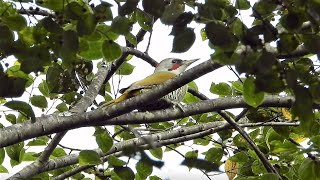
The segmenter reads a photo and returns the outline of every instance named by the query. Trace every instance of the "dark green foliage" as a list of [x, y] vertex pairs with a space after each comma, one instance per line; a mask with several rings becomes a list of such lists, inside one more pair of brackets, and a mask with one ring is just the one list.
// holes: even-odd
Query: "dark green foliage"
[[[320, 4], [318, 0], [277, 1], [271, 0], [250, 1], [246, 0], [207, 0], [203, 1], [185, 0], [124, 0], [87, 2], [80, 0], [36, 0], [34, 5], [28, 0], [0, 1], [0, 103], [6, 110], [2, 110], [0, 128], [11, 129], [5, 126], [13, 125], [19, 127], [20, 123], [51, 117], [49, 113], [63, 117], [86, 93], [92, 81], [96, 79], [97, 68], [109, 65], [119, 79], [133, 73], [135, 67], [131, 61], [132, 55], [127, 56], [126, 46], [140, 51], [143, 57], [141, 42], [148, 44], [148, 35], [152, 34], [150, 47], [155, 48], [154, 44], [171, 47], [172, 53], [186, 53], [201, 39], [212, 49], [211, 54], [204, 54], [213, 61], [235, 71], [239, 78], [228, 82], [216, 82], [216, 77], [209, 75], [206, 81], [210, 86], [209, 98], [218, 98], [225, 103], [223, 107], [215, 107], [222, 110], [229, 106], [229, 100], [242, 95], [247, 111], [240, 123], [261, 123], [245, 129], [249, 136], [284, 179], [319, 179], [320, 126], [319, 121], [320, 86], [319, 73], [320, 29]], [[91, 144], [79, 152], [78, 160], [64, 167], [36, 175], [32, 179], [49, 179], [81, 166], [91, 167], [100, 165], [107, 160], [101, 172], [96, 169], [87, 169], [85, 173], [94, 174], [96, 179], [159, 179], [153, 167], [160, 168], [167, 163], [162, 161], [168, 152], [183, 151], [179, 154], [183, 159], [180, 165], [200, 170], [204, 173], [218, 171], [227, 158], [237, 166], [238, 179], [279, 179], [275, 174], [268, 172], [257, 155], [246, 140], [232, 128], [220, 130], [217, 133], [195, 138], [185, 144], [181, 142], [170, 144], [171, 140], [186, 138], [186, 131], [182, 131], [172, 139], [167, 139], [165, 148], [158, 143], [163, 136], [153, 142], [149, 142], [147, 138], [153, 133], [164, 132], [171, 136], [170, 130], [224, 121], [223, 117], [217, 112], [205, 112], [205, 113], [170, 121], [145, 124], [118, 125], [95, 128], [94, 138], [100, 151], [91, 150]], [[52, 136], [31, 137], [23, 137], [21, 132], [16, 132], [21, 142], [0, 149], [0, 173], [13, 173], [4, 166], [5, 156], [13, 167], [24, 161], [36, 161], [41, 153], [31, 152], [32, 146], [45, 147], [51, 140]], [[97, 120], [100, 109], [96, 107], [103, 100], [108, 101], [114, 98], [118, 90], [113, 81], [105, 81], [99, 92], [99, 97], [88, 109]], [[291, 107], [278, 107], [278, 104], [262, 104], [271, 95], [295, 96]], [[152, 33], [161, 25], [171, 30], [172, 42], [163, 42], [155, 38]], [[54, 161], [76, 151], [69, 148], [55, 147], [49, 159]], [[297, 122], [301, 123], [298, 127], [288, 126], [259, 126], [265, 123]], [[189, 105], [203, 100], [187, 92], [183, 102]], [[130, 147], [118, 154], [115, 145], [124, 141], [132, 143]], [[131, 140], [146, 136], [143, 148]], [[191, 82], [188, 87], [202, 91], [202, 84]], [[85, 179], [85, 174], [77, 173], [71, 177], [77, 179]], [[243, 16], [244, 9], [252, 12], [249, 20]], [[308, 146], [301, 147], [296, 144], [308, 140]], [[227, 113], [233, 118], [238, 114], [228, 110]], [[132, 159], [137, 160], [135, 166], [130, 165]], [[117, 60], [121, 57], [126, 57], [121, 64]], [[147, 113], [142, 117], [147, 119], [151, 115]], [[78, 125], [75, 119], [76, 128], [87, 124]], [[132, 77], [132, 82], [141, 78]], [[102, 159], [100, 155], [109, 155]], [[75, 116], [85, 116], [80, 113]], [[80, 144], [82, 139], [76, 139]], [[0, 137], [6, 139], [12, 137]]]

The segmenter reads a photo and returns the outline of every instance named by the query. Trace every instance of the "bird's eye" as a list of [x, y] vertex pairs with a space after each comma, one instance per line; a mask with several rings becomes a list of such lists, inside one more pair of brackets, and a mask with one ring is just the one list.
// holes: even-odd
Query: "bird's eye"
[[173, 62], [171, 63], [177, 63], [177, 60], [175, 59], [171, 61]]

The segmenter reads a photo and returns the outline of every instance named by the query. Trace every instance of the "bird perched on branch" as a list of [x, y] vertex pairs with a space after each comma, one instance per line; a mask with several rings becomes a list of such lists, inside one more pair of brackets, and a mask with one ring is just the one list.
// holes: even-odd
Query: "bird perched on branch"
[[[186, 68], [194, 62], [199, 59], [188, 60], [184, 60], [173, 58], [168, 58], [161, 61], [156, 67], [154, 73], [143, 79], [133, 83], [128, 87], [120, 90], [121, 96], [117, 98], [102, 105], [103, 109], [104, 108], [112, 104], [118, 103], [125, 100], [138, 95], [142, 93], [150, 90], [157, 86], [162, 84], [167, 81], [175, 77], [186, 70]], [[188, 86], [186, 85], [162, 97], [138, 108], [139, 111], [148, 111], [164, 109], [172, 106], [172, 105], [180, 103], [183, 99], [187, 91]]]

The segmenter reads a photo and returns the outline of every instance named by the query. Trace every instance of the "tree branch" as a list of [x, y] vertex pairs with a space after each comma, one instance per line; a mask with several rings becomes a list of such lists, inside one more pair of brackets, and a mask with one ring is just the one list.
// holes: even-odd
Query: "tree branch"
[[280, 175], [274, 167], [270, 164], [268, 160], [255, 143], [245, 131], [225, 112], [223, 111], [218, 111], [219, 114], [234, 128], [239, 132], [248, 143], [255, 152], [263, 164], [267, 171], [273, 173], [277, 174], [279, 179], [282, 179]]
[[154, 67], [159, 63], [156, 61], [147, 54], [133, 48], [129, 47], [122, 47], [123, 51], [129, 54], [135, 55], [135, 56], [140, 58], [147, 62]]
[[[190, 140], [203, 137], [219, 131], [225, 130], [232, 127], [228, 123], [219, 121], [217, 122], [213, 122], [181, 128], [167, 132], [162, 132], [150, 135], [132, 139], [120, 142], [116, 144], [110, 149], [108, 153], [105, 154], [99, 149], [94, 150], [103, 157], [104, 162], [107, 160], [107, 156], [121, 151], [128, 148], [133, 148], [139, 150], [153, 148], [145, 140], [146, 138], [153, 142], [156, 147], [184, 142]], [[43, 165], [41, 171], [37, 173], [40, 173], [52, 170], [63, 167], [78, 163], [78, 154], [72, 154], [70, 155], [50, 160]], [[298, 126], [298, 123], [279, 123], [273, 122], [271, 123], [258, 123], [238, 124], [242, 127], [246, 127], [249, 126], [251, 127], [264, 125], [262, 126]], [[83, 170], [93, 167], [94, 166], [87, 166], [85, 167], [79, 167], [72, 170], [75, 174]], [[74, 175], [69, 172], [65, 172], [70, 176]]]
[[[224, 111], [218, 111], [218, 114], [222, 116], [226, 121], [240, 133], [249, 144], [256, 153], [260, 159], [264, 166], [267, 170], [269, 172], [274, 173], [278, 175], [279, 179], [282, 179], [278, 172], [276, 170], [269, 162], [265, 156], [260, 150], [258, 147], [250, 137], [236, 122], [238, 120], [247, 112], [247, 109], [245, 109], [239, 114], [235, 120], [234, 120]], [[201, 99], [203, 100], [208, 99], [206, 96], [192, 89], [187, 90]]]
[[[70, 109], [70, 112], [75, 113], [82, 113], [86, 111], [86, 110], [92, 103], [95, 99], [108, 73], [109, 67], [101, 66], [98, 70], [96, 78], [93, 80], [85, 94], [77, 103], [77, 104]], [[37, 160], [35, 161], [31, 164], [26, 166], [21, 170], [14, 175], [13, 177], [18, 178], [23, 178], [21, 179], [27, 178], [23, 175], [27, 175], [30, 173], [37, 172], [37, 169], [39, 169], [43, 163], [47, 161], [54, 150], [59, 143], [68, 131], [64, 131], [64, 132], [57, 133], [44, 150]]]
[[19, 15], [20, 14], [33, 15], [50, 16], [55, 17], [55, 14], [53, 14], [47, 11], [38, 9], [27, 10], [25, 9], [22, 9], [18, 10]]
[[[40, 118], [34, 123], [28, 121], [0, 129], [0, 147], [3, 147], [35, 137], [43, 135], [46, 135], [80, 127], [107, 125], [116, 125], [139, 124], [146, 123], [161, 122], [180, 118], [202, 113], [234, 108], [240, 108], [249, 107], [243, 99], [242, 97], [229, 97], [227, 98], [223, 98], [208, 100], [182, 106], [183, 112], [178, 108], [149, 112], [132, 112], [112, 119], [110, 118], [112, 114], [106, 114], [104, 110], [99, 109], [79, 115], [63, 116], [51, 115]], [[270, 96], [266, 96], [264, 101], [261, 105], [261, 107], [290, 107], [294, 101], [294, 97]], [[139, 98], [132, 98], [131, 102], [139, 101]], [[155, 90], [153, 93], [157, 94]]]

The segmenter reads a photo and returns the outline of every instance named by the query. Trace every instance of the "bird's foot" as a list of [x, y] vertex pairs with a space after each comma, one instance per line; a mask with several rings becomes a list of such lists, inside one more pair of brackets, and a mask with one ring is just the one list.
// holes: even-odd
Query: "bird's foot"
[[184, 111], [183, 105], [179, 102], [171, 101], [167, 99], [165, 99], [166, 103], [171, 104], [173, 108], [177, 108], [181, 110], [183, 113]]

